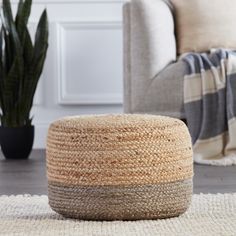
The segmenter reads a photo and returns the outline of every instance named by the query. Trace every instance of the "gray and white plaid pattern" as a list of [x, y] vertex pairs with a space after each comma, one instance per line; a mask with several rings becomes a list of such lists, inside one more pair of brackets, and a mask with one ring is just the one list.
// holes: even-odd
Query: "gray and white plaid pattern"
[[217, 50], [212, 50], [211, 54], [203, 53], [189, 53], [182, 56], [181, 59], [185, 61], [189, 66], [189, 70], [184, 79], [184, 108], [189, 129], [192, 137], [195, 162], [204, 164], [221, 165], [231, 165], [236, 164], [236, 52], [222, 49]]

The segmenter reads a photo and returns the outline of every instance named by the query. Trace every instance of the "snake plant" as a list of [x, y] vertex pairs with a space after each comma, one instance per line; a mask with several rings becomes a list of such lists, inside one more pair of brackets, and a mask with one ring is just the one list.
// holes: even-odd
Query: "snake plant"
[[0, 119], [2, 127], [16, 127], [31, 126], [32, 118], [30, 114], [33, 103], [33, 99], [45, 60], [48, 46], [48, 22], [46, 8], [43, 12], [38, 23], [34, 41], [33, 43], [27, 26], [29, 17], [31, 12], [32, 0], [19, 0], [17, 11], [14, 18], [11, 7], [10, 0], [2, 0], [1, 12], [0, 45]]

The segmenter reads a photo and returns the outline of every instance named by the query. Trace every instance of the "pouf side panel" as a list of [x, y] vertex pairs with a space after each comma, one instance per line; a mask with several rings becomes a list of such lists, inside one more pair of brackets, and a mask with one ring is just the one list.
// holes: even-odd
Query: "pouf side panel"
[[122, 220], [153, 219], [171, 217], [177, 216], [185, 212], [189, 205], [191, 200], [192, 190], [192, 179], [157, 185], [121, 186], [88, 186], [68, 187], [57, 183], [49, 182], [49, 204], [55, 211], [65, 216], [75, 218], [93, 220]]
[[[152, 127], [147, 127], [145, 132], [141, 134], [137, 134], [128, 142], [123, 142], [120, 138], [120, 132], [106, 136], [96, 134], [90, 135], [74, 133], [60, 133], [58, 135], [54, 129], [49, 129], [47, 148], [47, 155], [48, 177], [50, 181], [58, 181], [56, 182], [78, 185], [102, 185], [145, 184], [151, 184], [176, 181], [191, 178], [193, 174], [193, 169], [192, 150], [190, 137], [186, 127], [178, 124], [164, 130], [156, 130]], [[84, 136], [89, 137], [93, 140], [88, 140], [84, 141]], [[127, 132], [128, 137], [134, 135]], [[145, 136], [144, 140], [138, 136]]]

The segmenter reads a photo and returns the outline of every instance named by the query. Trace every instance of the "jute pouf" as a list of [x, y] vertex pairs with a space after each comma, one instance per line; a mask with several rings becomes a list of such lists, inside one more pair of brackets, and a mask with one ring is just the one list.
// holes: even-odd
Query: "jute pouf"
[[182, 121], [166, 117], [147, 115], [102, 115], [98, 116], [88, 116], [68, 117], [54, 122], [49, 128], [47, 144], [47, 168], [49, 203], [52, 209], [61, 214], [68, 217], [90, 220], [128, 220], [164, 218], [177, 216], [185, 212], [190, 204], [192, 192], [193, 163], [191, 141], [188, 129]]

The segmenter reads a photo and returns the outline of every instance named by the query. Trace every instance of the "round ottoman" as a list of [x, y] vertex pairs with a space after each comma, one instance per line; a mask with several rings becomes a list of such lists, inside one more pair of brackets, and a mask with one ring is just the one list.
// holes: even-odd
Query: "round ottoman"
[[191, 202], [193, 166], [191, 140], [187, 127], [182, 121], [167, 117], [147, 115], [99, 115], [97, 116], [89, 116], [67, 117], [51, 124], [48, 134], [47, 145], [47, 168], [49, 203], [52, 209], [65, 216], [87, 220], [128, 220], [164, 218], [177, 216], [185, 212]]

